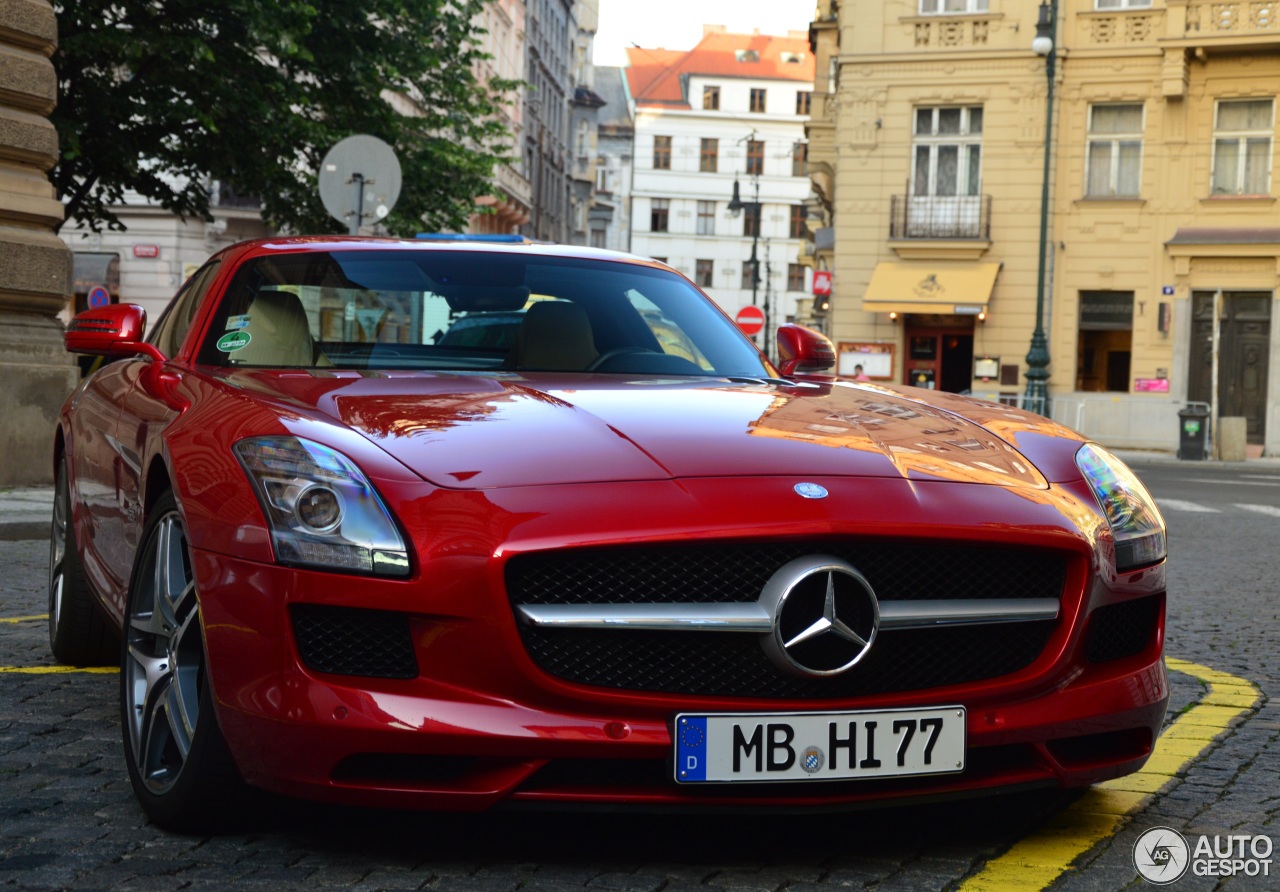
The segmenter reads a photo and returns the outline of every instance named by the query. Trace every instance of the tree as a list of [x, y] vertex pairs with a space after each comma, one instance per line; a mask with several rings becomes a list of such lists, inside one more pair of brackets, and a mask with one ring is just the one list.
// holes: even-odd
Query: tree
[[490, 193], [492, 168], [510, 152], [510, 137], [498, 114], [519, 82], [477, 82], [473, 65], [483, 57], [473, 21], [486, 0], [146, 0], [63, 0], [55, 3], [61, 43], [53, 61], [59, 72], [59, 103], [51, 116], [61, 140], [61, 157], [50, 176], [68, 212], [94, 230], [125, 228], [109, 208], [131, 190], [177, 214], [210, 219], [207, 183], [216, 179], [259, 199], [268, 224], [298, 232], [345, 231], [322, 209], [315, 177], [325, 152], [342, 138], [361, 132], [390, 143], [402, 164], [403, 186], [397, 205], [384, 224], [396, 234], [463, 227], [477, 197]]

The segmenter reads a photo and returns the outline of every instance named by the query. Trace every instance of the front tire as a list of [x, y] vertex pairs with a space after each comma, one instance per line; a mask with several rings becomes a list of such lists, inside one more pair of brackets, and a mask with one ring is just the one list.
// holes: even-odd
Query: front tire
[[199, 604], [181, 516], [172, 493], [164, 493], [153, 508], [133, 572], [128, 599], [121, 666], [121, 725], [126, 761], [134, 791], [147, 816], [158, 826], [181, 832], [208, 832], [226, 828], [242, 815], [248, 803], [248, 789], [238, 773], [217, 722], [207, 666]]
[[120, 648], [111, 625], [99, 608], [84, 577], [74, 531], [66, 460], [65, 455], [58, 463], [51, 528], [48, 591], [48, 631], [51, 653], [60, 663], [77, 666], [99, 666], [116, 664]]

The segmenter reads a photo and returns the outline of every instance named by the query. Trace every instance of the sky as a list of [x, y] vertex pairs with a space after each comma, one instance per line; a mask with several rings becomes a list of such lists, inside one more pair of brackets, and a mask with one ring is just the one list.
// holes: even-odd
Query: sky
[[703, 24], [726, 25], [731, 32], [749, 33], [758, 28], [762, 34], [785, 35], [789, 30], [807, 31], [816, 9], [816, 0], [599, 0], [599, 26], [594, 40], [593, 61], [596, 66], [618, 66], [626, 64], [625, 49], [633, 43], [648, 49], [662, 48], [677, 50], [691, 49], [701, 38]]

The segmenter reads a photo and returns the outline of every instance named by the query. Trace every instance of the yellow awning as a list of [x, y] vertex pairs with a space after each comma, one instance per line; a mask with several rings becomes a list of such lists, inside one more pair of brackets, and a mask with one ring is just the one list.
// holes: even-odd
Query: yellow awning
[[897, 261], [877, 263], [863, 298], [863, 310], [875, 312], [885, 312], [976, 315], [986, 310], [1001, 263]]

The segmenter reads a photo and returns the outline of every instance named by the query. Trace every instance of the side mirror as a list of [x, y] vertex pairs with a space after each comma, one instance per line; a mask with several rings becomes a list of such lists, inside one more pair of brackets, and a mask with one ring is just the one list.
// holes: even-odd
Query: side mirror
[[146, 313], [142, 307], [130, 304], [115, 304], [82, 312], [75, 316], [64, 333], [64, 345], [67, 352], [115, 357], [133, 355], [144, 355], [163, 362], [165, 357], [153, 346], [142, 340], [145, 329]]
[[777, 346], [779, 357], [779, 370], [784, 378], [797, 375], [820, 374], [834, 368], [836, 364], [836, 352], [833, 344], [826, 336], [815, 330], [795, 324], [786, 324], [779, 327], [777, 334]]

